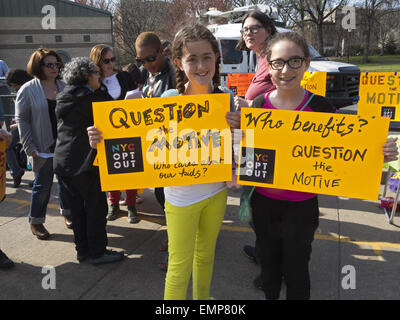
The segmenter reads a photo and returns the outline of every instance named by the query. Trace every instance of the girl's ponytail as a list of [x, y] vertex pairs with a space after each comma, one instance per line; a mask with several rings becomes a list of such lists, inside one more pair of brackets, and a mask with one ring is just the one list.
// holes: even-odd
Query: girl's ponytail
[[175, 67], [176, 79], [176, 89], [177, 89], [179, 94], [183, 94], [185, 91], [185, 75], [183, 71], [182, 71], [177, 67]]

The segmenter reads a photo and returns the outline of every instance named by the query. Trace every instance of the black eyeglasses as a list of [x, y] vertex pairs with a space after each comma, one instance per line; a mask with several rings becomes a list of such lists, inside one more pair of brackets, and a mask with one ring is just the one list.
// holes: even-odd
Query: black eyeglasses
[[287, 60], [278, 59], [276, 60], [268, 61], [269, 64], [273, 70], [282, 70], [287, 63], [289, 67], [293, 69], [299, 69], [302, 65], [303, 63], [306, 59], [303, 57], [294, 57]]
[[42, 65], [46, 67], [47, 68], [52, 69], [57, 68], [61, 68], [61, 66], [62, 64], [58, 62], [54, 63], [43, 63]]
[[138, 64], [145, 64], [147, 62], [152, 63], [150, 62], [154, 62], [157, 59], [158, 53], [152, 56], [149, 56], [145, 58], [141, 59], [142, 58], [136, 58], [137, 65]]
[[252, 34], [256, 34], [258, 33], [260, 29], [264, 28], [265, 27], [258, 25], [254, 25], [256, 26], [246, 27], [242, 28], [240, 31], [242, 35], [249, 32]]
[[116, 58], [117, 57], [113, 57], [111, 58], [107, 58], [103, 59], [103, 63], [105, 64], [109, 64], [111, 62], [115, 62]]

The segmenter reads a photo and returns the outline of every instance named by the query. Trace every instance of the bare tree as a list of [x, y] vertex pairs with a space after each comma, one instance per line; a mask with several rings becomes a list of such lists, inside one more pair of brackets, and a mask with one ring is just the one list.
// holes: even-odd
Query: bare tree
[[318, 38], [318, 48], [320, 52], [323, 52], [324, 45], [323, 34], [323, 26], [326, 21], [337, 9], [345, 4], [347, 0], [270, 0], [269, 3], [278, 9], [278, 13], [283, 21], [287, 21], [289, 25], [299, 27], [303, 36], [305, 33], [305, 27], [307, 23], [311, 23], [316, 26]]
[[169, 18], [168, 11], [169, 1], [156, 1], [134, 0], [120, 0], [115, 8], [114, 19], [114, 29], [115, 41], [118, 52], [127, 60], [131, 60], [136, 56], [135, 43], [137, 37], [141, 32], [150, 31], [157, 33], [161, 38], [168, 35], [168, 31], [165, 23]]
[[248, 5], [252, 5], [259, 4], [263, 3], [265, 1], [253, 0], [233, 0], [232, 2], [232, 6], [235, 7], [243, 7]]
[[269, 2], [271, 6], [277, 7], [278, 14], [282, 20], [289, 26], [296, 27], [300, 28], [302, 34], [305, 34], [304, 29], [305, 25], [309, 20], [306, 19], [306, 6], [305, 4], [306, 0], [296, 0], [298, 1], [290, 0], [270, 0]]
[[109, 11], [113, 11], [115, 7], [115, 2], [116, 4], [117, 0], [74, 0], [74, 2], [95, 7], [100, 9]]
[[364, 0], [362, 4], [361, 17], [361, 24], [364, 30], [363, 35], [363, 57], [362, 62], [367, 64], [370, 49], [371, 41], [371, 36], [374, 30], [375, 26], [379, 26], [383, 18], [395, 10], [400, 4], [400, 0]]
[[197, 18], [200, 14], [202, 10], [207, 10], [210, 8], [215, 8], [220, 11], [226, 11], [232, 9], [232, 0], [171, 0], [169, 7], [169, 16], [167, 22], [168, 28], [173, 36], [178, 29], [185, 23]]
[[345, 4], [346, 0], [334, 1], [336, 0], [309, 0], [305, 2], [305, 11], [307, 12], [309, 20], [316, 25], [317, 29], [318, 41], [318, 50], [322, 53], [324, 48], [323, 33], [323, 27], [324, 23], [337, 9], [341, 7]]
[[379, 26], [379, 30], [374, 32], [378, 32], [379, 44], [380, 50], [380, 54], [383, 55], [384, 54], [384, 50], [387, 43], [393, 35], [394, 31], [396, 30], [400, 30], [400, 11], [390, 11], [385, 17], [384, 19], [381, 19]]

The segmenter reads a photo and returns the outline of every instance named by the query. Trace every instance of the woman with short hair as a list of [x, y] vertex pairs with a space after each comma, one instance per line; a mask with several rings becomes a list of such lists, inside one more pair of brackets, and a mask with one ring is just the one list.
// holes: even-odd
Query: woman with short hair
[[59, 182], [68, 193], [71, 203], [74, 238], [77, 254], [77, 259], [80, 263], [88, 258], [94, 265], [119, 261], [123, 258], [123, 253], [106, 250], [107, 242], [106, 224], [107, 206], [106, 194], [101, 189], [98, 167], [92, 166], [96, 155], [96, 150], [90, 148], [86, 128], [93, 125], [92, 103], [111, 100], [107, 90], [99, 81], [99, 72], [94, 63], [87, 57], [73, 58], [64, 68], [63, 77], [67, 85], [63, 91], [57, 98], [56, 115], [58, 128], [58, 132], [54, 158], [54, 169], [59, 178]]
[[60, 71], [64, 65], [60, 57], [54, 50], [42, 48], [35, 51], [31, 56], [27, 66], [27, 72], [35, 78], [25, 83], [18, 92], [16, 99], [16, 121], [23, 146], [25, 152], [29, 158], [35, 178], [32, 190], [29, 214], [29, 221], [32, 233], [39, 239], [43, 240], [48, 239], [50, 235], [44, 226], [46, 211], [50, 196], [53, 179], [53, 165], [52, 154], [54, 150], [57, 133], [57, 125], [55, 115], [56, 98], [57, 94], [63, 90], [65, 83], [60, 80]]

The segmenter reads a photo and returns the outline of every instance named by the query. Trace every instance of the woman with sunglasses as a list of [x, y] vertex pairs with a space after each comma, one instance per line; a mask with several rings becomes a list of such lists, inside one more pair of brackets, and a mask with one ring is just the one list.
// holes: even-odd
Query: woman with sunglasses
[[[18, 92], [16, 99], [16, 121], [25, 153], [26, 153], [32, 166], [35, 176], [32, 190], [29, 214], [29, 221], [32, 233], [40, 240], [48, 239], [50, 235], [44, 226], [47, 205], [49, 201], [53, 179], [53, 160], [52, 156], [55, 146], [57, 131], [57, 123], [55, 114], [56, 100], [56, 95], [64, 89], [65, 83], [60, 80], [60, 70], [64, 65], [59, 55], [53, 50], [43, 48], [35, 51], [31, 56], [27, 66], [27, 72], [35, 78], [25, 83]], [[59, 195], [61, 208], [65, 207], [62, 202], [66, 200], [63, 196], [63, 191], [59, 189]], [[69, 221], [66, 217], [66, 223], [68, 227]]]
[[[98, 68], [100, 73], [100, 80], [107, 88], [110, 99], [119, 100], [125, 99], [126, 93], [137, 88], [137, 84], [129, 72], [124, 71], [120, 72], [116, 72], [114, 68], [116, 57], [114, 56], [112, 48], [104, 44], [100, 44], [92, 47], [90, 54], [90, 58]], [[136, 204], [136, 198], [137, 192], [136, 188], [131, 190], [126, 190], [126, 198], [125, 202], [128, 207], [128, 223], [138, 223], [139, 219], [137, 215]], [[109, 208], [107, 218], [110, 221], [117, 219], [120, 210], [119, 203], [121, 199], [121, 191], [116, 191], [108, 192]]]

